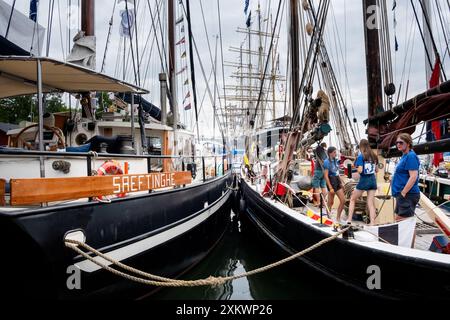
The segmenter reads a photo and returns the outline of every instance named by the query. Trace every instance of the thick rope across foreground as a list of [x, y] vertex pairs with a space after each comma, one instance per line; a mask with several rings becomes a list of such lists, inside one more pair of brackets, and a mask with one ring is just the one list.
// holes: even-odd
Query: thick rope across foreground
[[[350, 227], [346, 227], [333, 235], [289, 257], [263, 267], [237, 275], [225, 277], [215, 277], [211, 276], [205, 279], [193, 280], [180, 280], [162, 277], [150, 274], [126, 265], [109, 257], [86, 244], [75, 240], [65, 239], [65, 245], [87, 259], [104, 269], [116, 275], [135, 282], [148, 285], [166, 287], [184, 287], [207, 286], [216, 286], [226, 282], [260, 273], [276, 267], [302, 256], [334, 240], [347, 231]], [[101, 258], [129, 272], [140, 276], [141, 277], [134, 276], [113, 268], [93, 257], [79, 248], [79, 246]]]

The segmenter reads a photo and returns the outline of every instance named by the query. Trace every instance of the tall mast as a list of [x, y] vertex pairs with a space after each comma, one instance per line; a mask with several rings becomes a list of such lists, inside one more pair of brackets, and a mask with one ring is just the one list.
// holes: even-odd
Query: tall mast
[[[197, 97], [195, 73], [194, 52], [194, 48], [193, 39], [191, 19], [190, 8], [190, 4], [189, 0], [186, 0], [186, 9], [188, 26], [189, 40], [189, 50], [190, 62], [191, 78], [191, 82], [193, 94], [194, 106], [196, 122], [196, 125], [197, 137], [199, 143], [200, 141], [199, 127], [198, 114], [198, 110]], [[214, 120], [215, 122], [215, 117]]]
[[[299, 32], [298, 17], [299, 19], [298, 6], [298, 0], [290, 0], [290, 33], [291, 61], [291, 68], [292, 72], [291, 77], [291, 96], [292, 110], [292, 114], [294, 114], [294, 110], [296, 109], [299, 97], [298, 93], [299, 87], [299, 43], [298, 38]], [[295, 119], [292, 120], [295, 121]]]
[[81, 13], [81, 17], [82, 31], [84, 31], [86, 36], [95, 36], [95, 0], [82, 0]]
[[176, 87], [176, 79], [175, 74], [176, 70], [175, 51], [175, 21], [174, 4], [174, 0], [168, 0], [168, 24], [169, 56], [169, 82], [171, 102], [171, 109], [173, 116], [174, 143], [174, 148], [173, 152], [176, 156], [177, 152], [177, 133], [178, 117], [178, 113]]
[[[383, 111], [382, 106], [382, 84], [380, 58], [379, 35], [378, 29], [379, 27], [379, 19], [378, 15], [380, 14], [377, 4], [377, 0], [363, 0], [364, 20], [364, 33], [365, 39], [366, 61], [367, 82], [368, 102], [368, 116], [371, 117]], [[368, 130], [369, 135], [367, 136], [372, 147], [376, 145], [376, 137], [378, 134], [378, 129], [376, 125], [369, 123]]]
[[[95, 36], [95, 0], [82, 0], [81, 5], [81, 29], [85, 34], [85, 36]], [[85, 101], [86, 103], [85, 107], [82, 108], [82, 117], [85, 118], [90, 115], [94, 121], [95, 119], [95, 114], [93, 111], [93, 105], [91, 97], [89, 93], [82, 94], [82, 101]], [[93, 64], [91, 67], [95, 69], [95, 59], [93, 59]], [[87, 108], [91, 114], [89, 115], [86, 114]]]

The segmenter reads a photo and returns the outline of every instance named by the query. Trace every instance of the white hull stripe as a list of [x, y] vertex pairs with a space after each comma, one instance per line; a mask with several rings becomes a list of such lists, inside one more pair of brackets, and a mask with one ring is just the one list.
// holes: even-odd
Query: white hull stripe
[[[167, 230], [145, 239], [133, 243], [107, 253], [108, 256], [117, 261], [121, 261], [129, 258], [155, 247], [172, 239], [194, 228], [206, 220], [224, 205], [231, 195], [231, 191], [227, 191], [227, 193], [216, 203], [202, 213], [187, 221]], [[83, 271], [88, 272], [93, 272], [102, 268], [87, 259], [75, 264], [75, 265]], [[112, 263], [96, 256], [94, 259], [106, 265], [111, 265]]]

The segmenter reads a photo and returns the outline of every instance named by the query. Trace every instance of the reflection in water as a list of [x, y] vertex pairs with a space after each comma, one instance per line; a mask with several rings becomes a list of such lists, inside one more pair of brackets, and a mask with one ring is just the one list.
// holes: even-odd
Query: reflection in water
[[[246, 278], [241, 278], [216, 287], [172, 288], [165, 288], [153, 295], [148, 299], [175, 299], [189, 300], [193, 299], [222, 300], [249, 300], [280, 299], [342, 299], [352, 297], [356, 297], [356, 293], [347, 288], [337, 284], [317, 272], [312, 270], [298, 261], [293, 261], [271, 270]], [[182, 277], [183, 279], [190, 280], [210, 277], [210, 275], [223, 277], [241, 274], [272, 263], [285, 257], [274, 244], [258, 232], [247, 221], [241, 226], [239, 221], [233, 216], [233, 222], [221, 241], [208, 257], [190, 272]]]

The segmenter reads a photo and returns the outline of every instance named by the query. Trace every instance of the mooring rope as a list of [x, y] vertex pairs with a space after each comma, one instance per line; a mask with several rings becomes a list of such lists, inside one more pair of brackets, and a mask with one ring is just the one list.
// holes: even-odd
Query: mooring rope
[[[85, 258], [104, 269], [116, 275], [135, 282], [148, 285], [166, 287], [185, 287], [208, 286], [217, 286], [226, 282], [253, 275], [258, 274], [279, 266], [304, 255], [334, 240], [347, 231], [350, 227], [347, 227], [324, 239], [317, 243], [301, 251], [286, 258], [260, 268], [255, 269], [251, 271], [232, 276], [224, 277], [217, 277], [211, 276], [205, 279], [191, 280], [180, 280], [162, 277], [148, 273], [142, 271], [129, 266], [111, 258], [86, 244], [76, 240], [68, 239], [64, 240], [66, 247], [70, 248]], [[113, 268], [97, 260], [79, 248], [77, 247], [79, 246], [92, 253], [131, 273], [141, 276], [141, 277], [134, 276]]]

